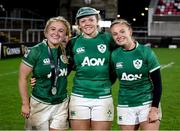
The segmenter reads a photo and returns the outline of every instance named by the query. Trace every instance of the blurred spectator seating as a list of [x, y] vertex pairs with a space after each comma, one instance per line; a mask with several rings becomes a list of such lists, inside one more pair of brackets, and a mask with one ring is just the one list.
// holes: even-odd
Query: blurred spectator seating
[[157, 6], [155, 14], [158, 15], [180, 15], [180, 0], [159, 0], [158, 6]]

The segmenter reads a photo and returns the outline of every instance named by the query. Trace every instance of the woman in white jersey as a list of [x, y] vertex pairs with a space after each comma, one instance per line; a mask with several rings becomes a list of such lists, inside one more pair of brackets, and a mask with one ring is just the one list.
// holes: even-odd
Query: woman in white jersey
[[142, 45], [133, 39], [132, 34], [133, 33], [131, 25], [127, 21], [123, 19], [119, 19], [112, 22], [110, 29], [112, 36], [119, 48], [113, 51], [111, 57], [112, 65], [120, 82], [120, 86], [118, 98], [117, 116], [117, 120], [121, 130], [138, 130], [139, 128], [143, 130], [158, 130], [160, 125], [161, 113], [159, 104], [162, 92], [162, 87], [160, 71], [160, 65], [153, 51], [148, 47]]
[[109, 73], [110, 69], [110, 56], [112, 48], [111, 45], [112, 39], [110, 34], [106, 32], [100, 32], [98, 29], [98, 21], [100, 20], [99, 11], [93, 8], [89, 7], [83, 7], [78, 10], [76, 17], [76, 22], [81, 32], [79, 36], [72, 38], [67, 45], [67, 49], [69, 49], [71, 53], [70, 55], [71, 61], [74, 65], [74, 70], [76, 71], [74, 79], [72, 92], [69, 105], [69, 115], [71, 127], [74, 130], [111, 130], [111, 124], [113, 120], [114, 113], [113, 100], [111, 94], [111, 86], [113, 82], [111, 82]]

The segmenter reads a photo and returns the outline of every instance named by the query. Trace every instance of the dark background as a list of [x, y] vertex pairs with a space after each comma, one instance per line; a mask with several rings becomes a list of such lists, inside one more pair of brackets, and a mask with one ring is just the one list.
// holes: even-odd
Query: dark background
[[[119, 0], [118, 3], [118, 11], [121, 17], [126, 19], [130, 21], [129, 22], [134, 24], [136, 26], [147, 26], [148, 12], [149, 11], [145, 11], [145, 7], [149, 7], [150, 0]], [[136, 21], [134, 22], [131, 20], [134, 18], [136, 18]], [[146, 16], [141, 16], [142, 11], [145, 15]]]
[[[0, 0], [0, 4], [3, 4], [4, 8], [7, 9], [17, 8], [21, 8], [25, 10], [29, 10], [34, 12], [42, 18], [48, 19], [48, 18], [59, 15], [58, 14], [58, 12], [59, 4], [60, 0], [50, 0], [52, 1], [46, 0], [7, 0]], [[118, 0], [118, 13], [121, 17], [126, 19], [131, 23], [132, 23], [137, 26], [146, 26], [147, 24], [147, 17], [148, 11], [145, 11], [144, 8], [149, 6], [150, 0]], [[145, 13], [145, 16], [141, 16], [142, 11], [143, 12]], [[133, 18], [136, 18], [136, 22], [132, 21]]]
[[43, 18], [47, 18], [51, 17], [56, 16], [58, 12], [57, 11], [58, 7], [59, 9], [59, 1], [61, 0], [0, 0], [0, 5], [1, 3], [4, 7], [6, 9], [21, 8], [25, 10], [30, 10], [38, 14]]

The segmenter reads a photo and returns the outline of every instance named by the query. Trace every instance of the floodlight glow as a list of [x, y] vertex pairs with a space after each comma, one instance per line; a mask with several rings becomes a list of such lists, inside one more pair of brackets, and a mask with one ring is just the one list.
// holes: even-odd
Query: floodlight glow
[[133, 21], [136, 21], [136, 18], [133, 18]]
[[141, 12], [141, 16], [144, 16], [146, 14], [142, 13]]

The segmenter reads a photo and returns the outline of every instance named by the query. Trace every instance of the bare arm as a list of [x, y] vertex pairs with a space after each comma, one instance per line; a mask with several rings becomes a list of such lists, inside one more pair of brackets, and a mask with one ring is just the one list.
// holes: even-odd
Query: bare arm
[[19, 90], [22, 102], [21, 113], [25, 118], [28, 118], [29, 116], [30, 110], [30, 106], [28, 92], [28, 77], [32, 71], [32, 68], [28, 66], [23, 63], [20, 64], [19, 75]]

